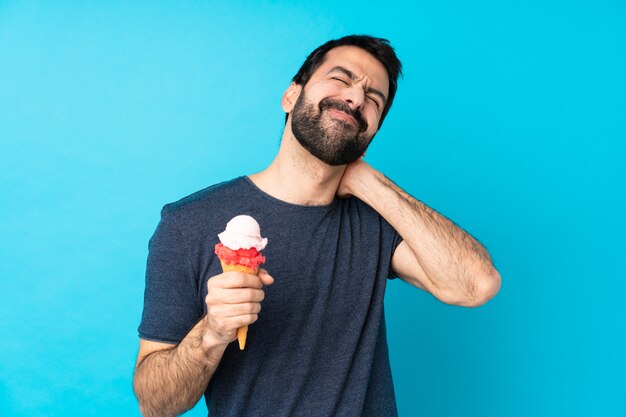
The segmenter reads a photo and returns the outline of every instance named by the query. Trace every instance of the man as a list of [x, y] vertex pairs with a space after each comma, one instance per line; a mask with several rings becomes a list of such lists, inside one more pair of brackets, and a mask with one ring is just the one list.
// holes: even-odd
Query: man
[[[387, 348], [383, 303], [386, 278], [396, 276], [428, 292], [447, 304], [479, 307], [499, 291], [500, 278], [483, 246], [440, 214], [410, 196], [360, 158], [383, 122], [393, 100], [401, 65], [387, 40], [365, 36], [349, 36], [320, 45], [307, 59], [282, 97], [282, 106], [287, 115], [280, 149], [274, 161], [264, 171], [215, 185], [164, 207], [160, 224], [150, 242], [144, 312], [139, 330], [140, 342], [134, 384], [142, 413], [147, 416], [174, 416], [190, 408], [205, 394], [210, 416], [397, 416]], [[222, 271], [212, 248], [228, 220], [238, 214], [253, 215], [270, 241], [264, 251], [268, 271], [261, 269], [258, 275]], [[240, 351], [234, 342], [237, 328], [250, 324], [246, 349]]]

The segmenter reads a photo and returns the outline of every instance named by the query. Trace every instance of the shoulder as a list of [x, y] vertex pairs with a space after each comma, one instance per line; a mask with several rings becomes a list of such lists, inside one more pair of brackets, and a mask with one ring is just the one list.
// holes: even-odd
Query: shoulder
[[164, 205], [161, 212], [162, 216], [174, 219], [186, 218], [215, 209], [218, 206], [223, 205], [227, 202], [241, 195], [244, 187], [245, 177], [238, 177], [233, 179], [212, 185], [173, 202]]
[[394, 242], [394, 247], [397, 245], [399, 236], [395, 230], [385, 218], [381, 216], [378, 212], [361, 200], [353, 196], [341, 200], [343, 215], [347, 216], [353, 224], [357, 224], [369, 234], [374, 234], [385, 240], [390, 239]]
[[356, 197], [352, 196], [341, 200], [340, 203], [341, 218], [349, 222], [352, 226], [361, 228], [369, 233], [371, 232], [378, 231], [385, 227], [387, 222], [385, 220], [380, 214], [364, 202]]
[[341, 200], [342, 208], [348, 215], [353, 216], [358, 216], [364, 220], [375, 221], [379, 221], [383, 218], [377, 212], [364, 202], [356, 197], [352, 196]]
[[242, 196], [250, 193], [245, 177], [239, 177], [212, 185], [180, 199], [164, 205], [161, 211], [161, 219], [159, 223], [159, 229], [172, 230], [188, 238], [195, 238], [202, 239], [206, 233], [217, 235], [229, 219], [233, 217], [233, 211], [235, 211], [239, 201], [243, 200]]

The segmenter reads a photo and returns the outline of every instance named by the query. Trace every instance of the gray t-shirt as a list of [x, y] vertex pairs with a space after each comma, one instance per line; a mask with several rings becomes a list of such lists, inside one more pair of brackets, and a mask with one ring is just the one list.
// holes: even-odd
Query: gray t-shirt
[[397, 416], [396, 404], [388, 354], [383, 301], [387, 277], [393, 277], [390, 265], [393, 252], [401, 240], [397, 232], [376, 212], [357, 198], [337, 199], [325, 206], [300, 206], [279, 200], [263, 192], [246, 176], [206, 188], [163, 208], [161, 221], [150, 241], [143, 315], [138, 331], [141, 338], [156, 341], [178, 343], [206, 312], [207, 279], [222, 272], [219, 260], [214, 253], [217, 236], [232, 217], [241, 214], [251, 215], [259, 222], [263, 236], [269, 239], [263, 253], [267, 262], [263, 265], [275, 279], [274, 285], [264, 287], [265, 294], [258, 320], [249, 327], [245, 350], [240, 351], [236, 342], [229, 345], [205, 392], [209, 416]]

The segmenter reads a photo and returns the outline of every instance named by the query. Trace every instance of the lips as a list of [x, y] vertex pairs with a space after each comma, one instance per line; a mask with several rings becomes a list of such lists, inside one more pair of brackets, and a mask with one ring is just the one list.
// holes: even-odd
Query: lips
[[368, 127], [367, 123], [363, 118], [360, 112], [351, 110], [347, 103], [327, 97], [319, 102], [319, 108], [321, 112], [328, 111], [332, 113], [331, 116], [335, 119], [356, 127], [359, 132], [366, 131]]
[[331, 108], [327, 110], [334, 116], [334, 117], [348, 122], [353, 125], [358, 126], [358, 124], [356, 120], [350, 115], [340, 110], [339, 110]]

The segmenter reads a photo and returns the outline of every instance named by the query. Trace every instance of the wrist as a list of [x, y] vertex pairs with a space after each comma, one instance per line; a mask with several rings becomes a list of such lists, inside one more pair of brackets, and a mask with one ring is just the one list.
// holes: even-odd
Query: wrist
[[202, 341], [201, 345], [203, 350], [207, 353], [217, 348], [225, 347], [230, 343], [220, 339], [216, 336], [208, 329], [202, 336]]
[[353, 181], [350, 185], [351, 194], [356, 197], [367, 203], [368, 197], [375, 189], [376, 186], [381, 183], [382, 174], [368, 164], [363, 164], [359, 175], [355, 177]]
[[200, 323], [202, 327], [202, 330], [200, 334], [201, 347], [206, 352], [212, 350], [221, 346], [228, 346], [229, 342], [222, 340], [218, 336], [214, 334], [208, 323], [208, 317], [204, 316]]
[[187, 346], [196, 352], [196, 354], [213, 364], [219, 362], [229, 342], [222, 341], [213, 334], [208, 326], [208, 319], [205, 315], [194, 328], [192, 332], [194, 337]]

